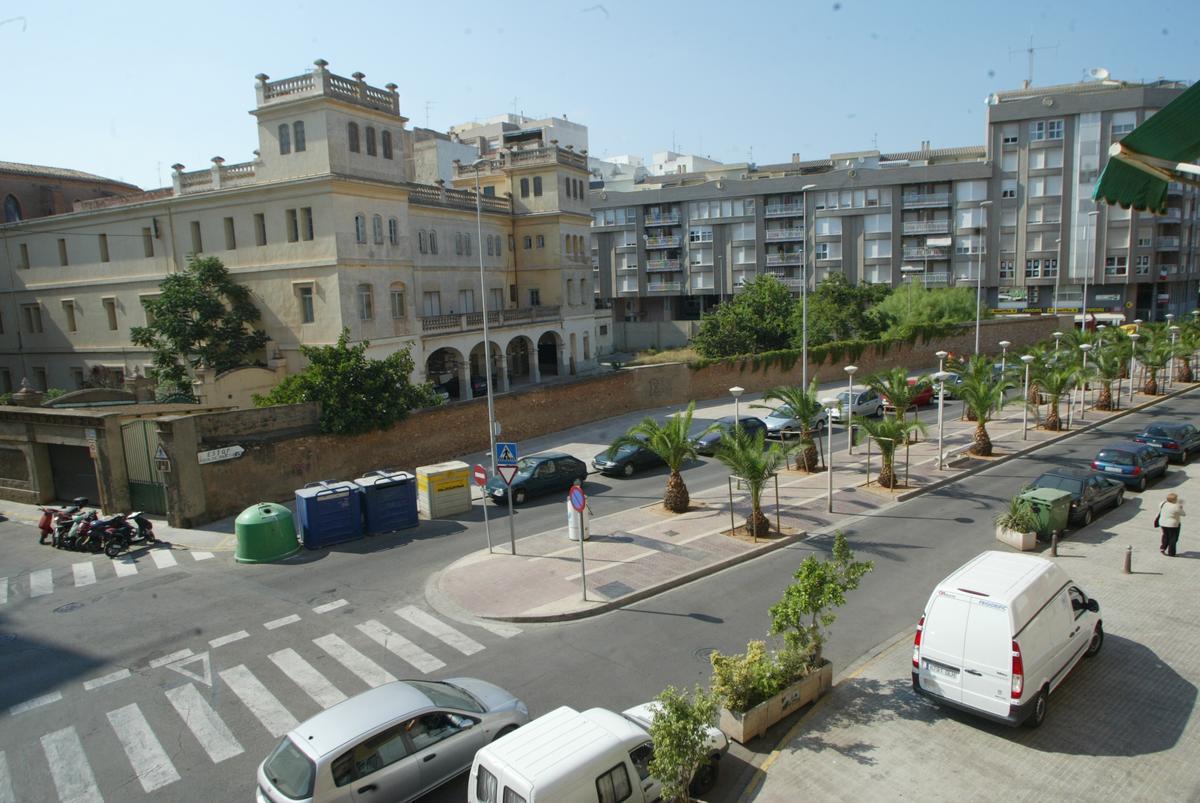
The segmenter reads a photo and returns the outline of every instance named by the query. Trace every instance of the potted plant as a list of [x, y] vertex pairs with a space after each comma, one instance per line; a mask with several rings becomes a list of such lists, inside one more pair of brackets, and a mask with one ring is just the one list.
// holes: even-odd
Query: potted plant
[[668, 686], [659, 696], [649, 731], [653, 745], [653, 756], [648, 767], [650, 774], [661, 782], [661, 800], [666, 801], [690, 801], [693, 789], [699, 793], [706, 785], [698, 775], [707, 772], [714, 783], [716, 768], [709, 755], [712, 751], [708, 735], [708, 729], [714, 717], [716, 703], [713, 694], [704, 692], [698, 685], [691, 693]]
[[1037, 533], [1039, 522], [1030, 502], [1018, 496], [1013, 497], [1009, 502], [1008, 508], [996, 518], [996, 538], [1002, 542], [1022, 551], [1030, 551], [1036, 547]]
[[731, 738], [743, 744], [804, 705], [817, 699], [832, 687], [832, 665], [822, 657], [822, 647], [835, 616], [832, 609], [844, 605], [846, 592], [857, 588], [861, 577], [873, 568], [872, 563], [855, 561], [844, 535], [837, 532], [831, 558], [821, 561], [811, 555], [802, 563], [780, 601], [770, 609], [772, 634], [783, 636], [784, 647], [776, 651], [769, 650], [764, 641], [751, 641], [743, 655], [712, 654], [713, 692], [721, 700], [719, 727]]

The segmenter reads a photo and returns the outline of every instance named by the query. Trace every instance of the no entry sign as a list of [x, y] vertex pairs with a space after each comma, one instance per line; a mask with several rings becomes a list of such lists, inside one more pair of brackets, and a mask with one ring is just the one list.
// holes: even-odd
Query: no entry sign
[[481, 487], [487, 486], [486, 485], [488, 478], [487, 472], [484, 466], [478, 464], [473, 467], [473, 478], [476, 484]]

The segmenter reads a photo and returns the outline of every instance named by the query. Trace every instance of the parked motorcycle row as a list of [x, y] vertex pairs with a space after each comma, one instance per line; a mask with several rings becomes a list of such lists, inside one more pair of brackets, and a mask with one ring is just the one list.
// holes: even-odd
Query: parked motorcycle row
[[118, 556], [136, 542], [151, 544], [156, 542], [152, 524], [141, 511], [101, 516], [98, 510], [85, 508], [88, 502], [86, 497], [77, 497], [67, 508], [40, 507], [42, 514], [38, 524], [40, 534], [39, 543], [50, 543], [56, 548], [82, 552], [104, 553], [111, 558]]

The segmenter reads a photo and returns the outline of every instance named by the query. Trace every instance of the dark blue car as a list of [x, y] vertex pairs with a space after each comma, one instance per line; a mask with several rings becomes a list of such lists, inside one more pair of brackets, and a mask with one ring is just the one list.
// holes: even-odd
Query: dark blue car
[[1119, 480], [1129, 487], [1139, 492], [1144, 491], [1150, 478], [1156, 478], [1165, 475], [1168, 465], [1168, 456], [1153, 446], [1143, 443], [1128, 441], [1113, 443], [1105, 446], [1097, 454], [1091, 465], [1093, 469], [1104, 472], [1109, 478]]
[[1136, 442], [1148, 444], [1157, 448], [1179, 463], [1186, 463], [1191, 455], [1200, 453], [1200, 429], [1190, 424], [1179, 422], [1166, 422], [1147, 425], [1141, 434], [1134, 438]]

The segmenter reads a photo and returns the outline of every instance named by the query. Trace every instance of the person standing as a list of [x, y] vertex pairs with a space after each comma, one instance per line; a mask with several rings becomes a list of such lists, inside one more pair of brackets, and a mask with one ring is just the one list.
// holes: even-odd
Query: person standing
[[1167, 493], [1166, 499], [1160, 506], [1156, 521], [1160, 528], [1162, 533], [1160, 545], [1160, 552], [1171, 557], [1175, 557], [1180, 530], [1181, 518], [1185, 516], [1184, 507], [1175, 492]]

